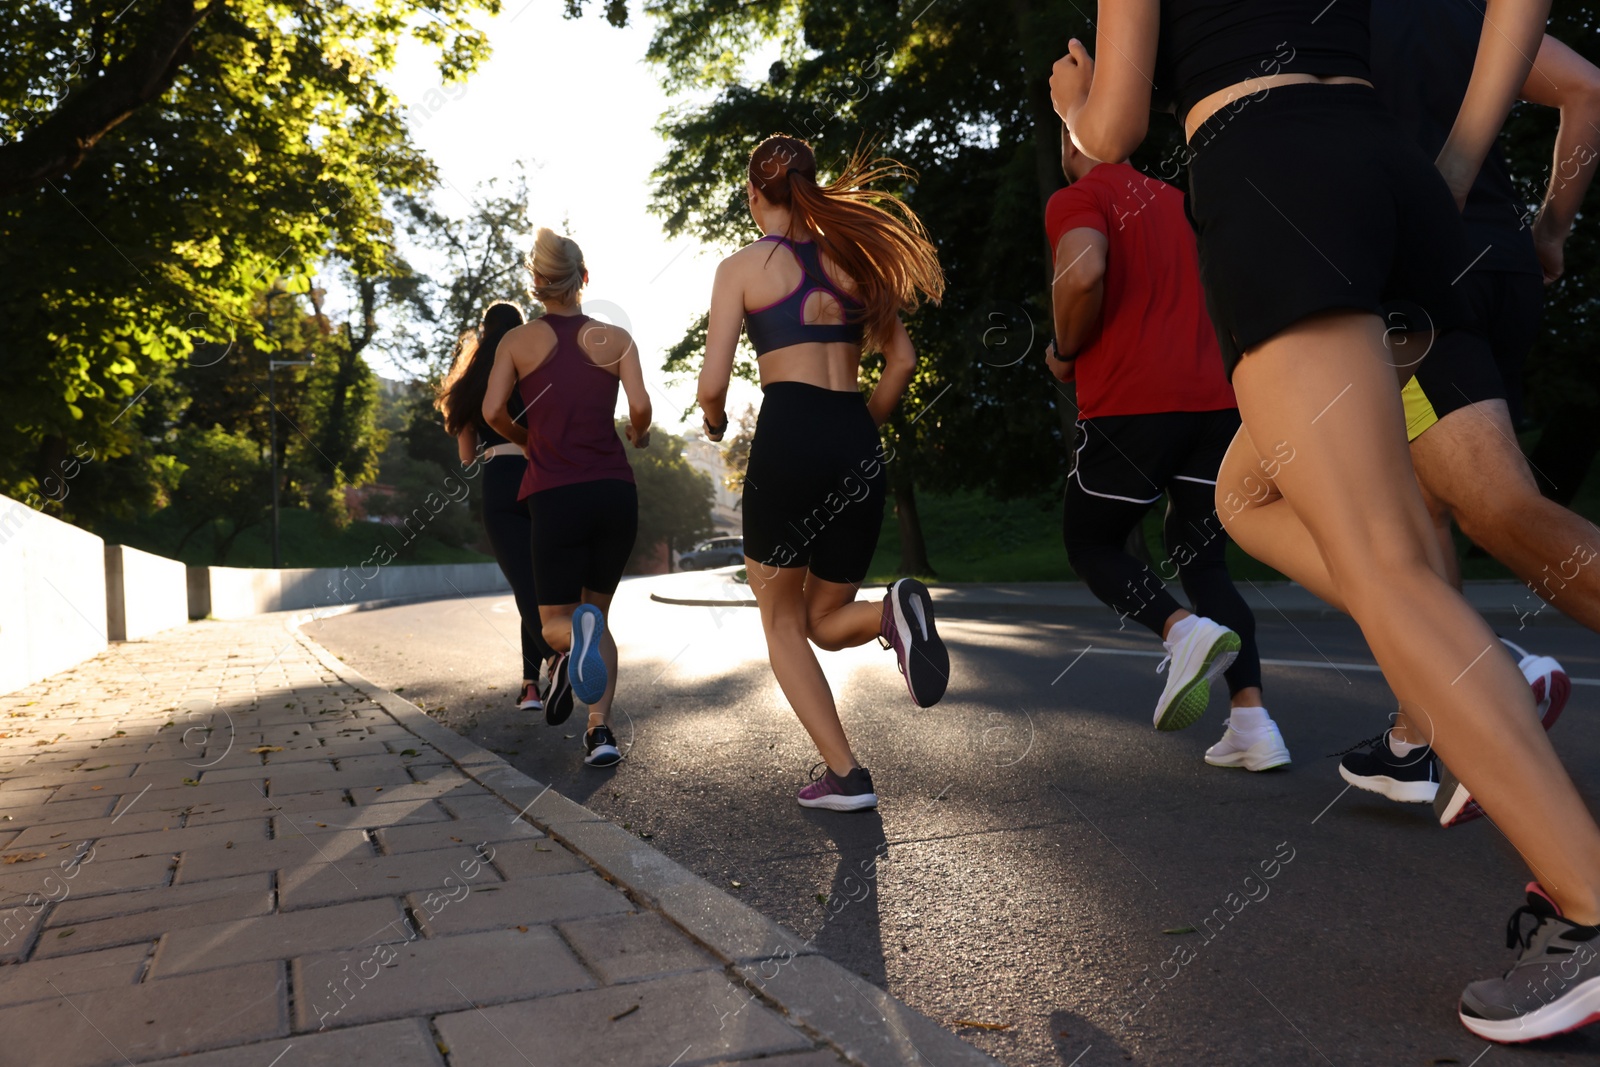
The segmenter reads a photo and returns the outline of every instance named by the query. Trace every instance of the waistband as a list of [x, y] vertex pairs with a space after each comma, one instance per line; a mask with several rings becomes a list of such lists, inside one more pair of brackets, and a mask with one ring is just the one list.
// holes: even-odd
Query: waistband
[[507, 442], [492, 446], [484, 451], [484, 459], [502, 456], [509, 456], [513, 455], [523, 457], [524, 453], [522, 447], [512, 443]]
[[859, 389], [847, 390], [832, 390], [802, 382], [790, 381], [772, 382], [762, 387], [763, 396], [768, 398], [783, 397], [794, 399], [803, 399], [816, 404], [865, 405], [866, 397]]
[[1294, 83], [1269, 88], [1236, 99], [1222, 106], [1197, 128], [1188, 145], [1193, 152], [1198, 152], [1235, 124], [1240, 117], [1279, 113], [1280, 108], [1296, 109], [1310, 107], [1342, 110], [1352, 114], [1374, 111], [1385, 114], [1375, 89], [1369, 86], [1351, 83]]

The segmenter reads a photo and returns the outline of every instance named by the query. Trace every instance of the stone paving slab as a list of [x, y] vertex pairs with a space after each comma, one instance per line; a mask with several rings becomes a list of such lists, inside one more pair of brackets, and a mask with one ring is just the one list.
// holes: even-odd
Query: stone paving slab
[[[9, 727], [0, 747], [0, 963], [0, 1065], [63, 1067], [159, 1063], [192, 1067], [474, 1067], [505, 1064], [835, 1066], [862, 1021], [816, 1003], [817, 990], [792, 979], [793, 1007], [738, 968], [783, 965], [797, 976], [810, 946], [613, 825], [438, 724], [398, 696], [381, 690], [273, 617], [230, 623], [203, 623], [127, 645], [0, 700]], [[882, 1019], [918, 1027], [918, 1044], [962, 1043], [877, 990]]]

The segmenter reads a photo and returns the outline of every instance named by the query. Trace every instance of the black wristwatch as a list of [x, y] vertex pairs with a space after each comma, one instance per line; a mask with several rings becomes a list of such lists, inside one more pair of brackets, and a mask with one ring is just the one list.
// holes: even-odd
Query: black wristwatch
[[703, 417], [703, 425], [708, 437], [720, 437], [724, 435], [729, 425], [729, 420], [726, 414], [720, 426], [712, 426], [707, 418]]

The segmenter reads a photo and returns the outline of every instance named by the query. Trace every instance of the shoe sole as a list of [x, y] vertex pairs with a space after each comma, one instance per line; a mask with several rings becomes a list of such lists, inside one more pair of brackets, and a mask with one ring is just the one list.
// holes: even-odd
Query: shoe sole
[[592, 605], [581, 605], [572, 617], [572, 650], [569, 665], [569, 676], [573, 694], [585, 704], [592, 706], [603, 698], [608, 681], [606, 666], [600, 652], [600, 640], [604, 633], [604, 619], [602, 613]]
[[1222, 757], [1205, 756], [1205, 761], [1208, 765], [1226, 768], [1242, 767], [1251, 772], [1265, 771], [1289, 765], [1291, 761], [1290, 754], [1285, 746], [1280, 748], [1264, 756], [1251, 758], [1249, 750], [1238, 752]]
[[892, 602], [892, 615], [904, 654], [901, 666], [913, 702], [920, 707], [930, 707], [941, 699], [947, 689], [950, 666], [948, 650], [937, 634], [931, 597], [925, 585], [914, 579], [903, 579], [895, 584]]
[[619, 750], [613, 746], [607, 745], [601, 745], [584, 757], [584, 762], [586, 766], [597, 768], [604, 768], [614, 766], [622, 761], [622, 756]]
[[[1471, 796], [1470, 792], [1441, 761], [1440, 766], [1440, 789], [1434, 801], [1435, 813], [1442, 828], [1450, 828], [1471, 821], [1484, 815], [1482, 808]], [[1570, 696], [1571, 685], [1569, 676], [1550, 657], [1543, 657], [1550, 660], [1552, 667], [1540, 672], [1536, 681], [1530, 683], [1536, 705], [1549, 702], [1541, 721], [1547, 733], [1561, 715]]]
[[878, 799], [876, 793], [847, 796], [832, 794], [812, 800], [796, 798], [801, 807], [846, 812], [864, 810], [877, 807]]
[[517, 709], [525, 711], [537, 711], [543, 709], [543, 702], [539, 700], [520, 701]]
[[1232, 665], [1242, 646], [1241, 638], [1231, 630], [1219, 635], [1207, 651], [1200, 670], [1193, 679], [1179, 688], [1164, 708], [1158, 706], [1154, 722], [1156, 729], [1162, 731], [1176, 731], [1194, 724], [1204, 713], [1210, 701], [1210, 682]]
[[1406, 803], [1432, 803], [1440, 789], [1439, 784], [1430, 782], [1405, 782], [1386, 776], [1363, 777], [1352, 774], [1341, 764], [1339, 768], [1341, 777], [1352, 786], [1370, 792], [1377, 793], [1397, 802]]
[[1506, 1020], [1490, 1020], [1467, 1015], [1464, 1009], [1458, 1009], [1458, 1015], [1464, 1027], [1480, 1038], [1500, 1044], [1515, 1044], [1544, 1039], [1579, 1029], [1600, 1020], [1600, 977], [1590, 979], [1575, 987], [1568, 995], [1517, 1018]]
[[547, 725], [554, 726], [561, 725], [569, 718], [573, 710], [573, 698], [566, 659], [559, 660], [552, 676], [551, 692], [544, 708]]

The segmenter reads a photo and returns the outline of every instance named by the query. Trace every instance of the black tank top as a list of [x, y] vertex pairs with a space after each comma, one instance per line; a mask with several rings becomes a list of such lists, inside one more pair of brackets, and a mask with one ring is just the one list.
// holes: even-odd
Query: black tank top
[[[1473, 68], [1484, 23], [1484, 11], [1471, 0], [1372, 0], [1372, 81], [1387, 110], [1395, 117], [1404, 133], [1432, 160], [1444, 145], [1462, 103]], [[1483, 254], [1475, 263], [1475, 269], [1540, 275], [1541, 271], [1524, 214], [1530, 207], [1519, 198], [1498, 145], [1492, 147], [1471, 189], [1462, 217], [1471, 243], [1469, 255]]]
[[1207, 95], [1248, 79], [1284, 74], [1369, 78], [1368, 0], [1162, 0], [1155, 86], [1157, 107], [1175, 106], [1180, 123], [1192, 107]]
[[[769, 235], [760, 241], [777, 241], [792, 252], [802, 270], [801, 282], [787, 296], [763, 308], [745, 311], [745, 326], [749, 339], [758, 356], [777, 349], [808, 342], [842, 342], [858, 344], [863, 340], [864, 327], [859, 318], [860, 303], [837, 286], [827, 274], [821, 263], [820, 254], [814, 242], [794, 242], [777, 235]], [[805, 322], [804, 309], [810, 294], [818, 291], [832, 295], [847, 318], [843, 324], [814, 324]]]

